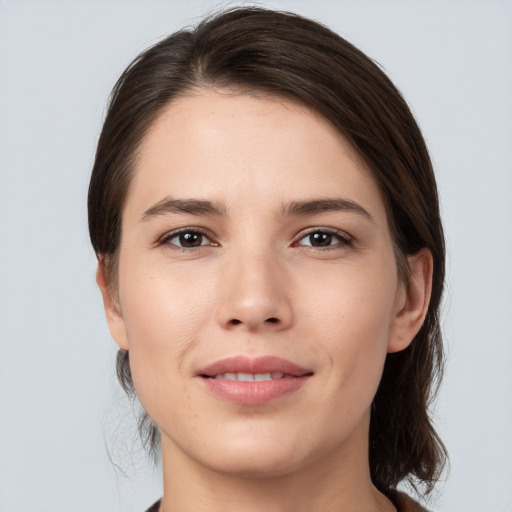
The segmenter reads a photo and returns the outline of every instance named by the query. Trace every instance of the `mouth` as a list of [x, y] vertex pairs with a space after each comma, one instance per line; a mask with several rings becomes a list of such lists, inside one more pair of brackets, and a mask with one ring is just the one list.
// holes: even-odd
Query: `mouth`
[[302, 367], [288, 360], [272, 356], [267, 356], [256, 358], [251, 358], [244, 356], [238, 356], [217, 361], [198, 371], [196, 376], [201, 378], [207, 390], [222, 399], [241, 405], [261, 405], [273, 401], [297, 391], [302, 388], [313, 375], [313, 371]]
[[291, 377], [300, 377], [314, 373], [310, 370], [302, 367], [294, 362], [275, 356], [263, 356], [255, 358], [244, 356], [237, 356], [219, 360], [201, 369], [197, 373], [198, 375], [206, 378], [224, 378], [228, 380], [249, 381], [257, 380], [261, 381]]
[[240, 373], [224, 373], [213, 375], [215, 376], [202, 375], [203, 377], [208, 378], [244, 382], [248, 382], [257, 381], [259, 382], [287, 378], [293, 378], [293, 376], [282, 372], [252, 373], [238, 372]]

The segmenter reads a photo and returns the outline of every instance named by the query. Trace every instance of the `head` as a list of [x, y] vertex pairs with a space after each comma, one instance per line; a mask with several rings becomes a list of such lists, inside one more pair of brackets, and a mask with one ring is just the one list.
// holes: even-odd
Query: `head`
[[[443, 465], [445, 451], [430, 421], [428, 406], [435, 392], [442, 368], [442, 352], [439, 312], [444, 280], [444, 242], [433, 170], [421, 132], [401, 95], [377, 65], [352, 45], [322, 25], [295, 15], [254, 8], [232, 9], [204, 21], [195, 28], [175, 33], [144, 52], [128, 67], [115, 86], [99, 142], [89, 190], [89, 221], [91, 240], [99, 260], [99, 275], [115, 306], [119, 306], [121, 250], [123, 239], [123, 219], [143, 161], [148, 158], [154, 139], [168, 120], [177, 119], [185, 112], [193, 118], [201, 109], [208, 110], [206, 97], [224, 111], [223, 102], [228, 101], [237, 112], [254, 107], [260, 114], [280, 109], [312, 119], [327, 136], [321, 140], [339, 139], [345, 153], [375, 189], [381, 204], [390, 240], [397, 282], [405, 294], [414, 286], [415, 262], [425, 260], [428, 285], [427, 304], [408, 340], [388, 345], [369, 410], [369, 456], [372, 481], [381, 491], [391, 490], [403, 479], [417, 479], [430, 489]], [[119, 380], [128, 393], [135, 392], [129, 350], [121, 344], [117, 364]], [[147, 427], [149, 444], [155, 446], [158, 430], [145, 414], [140, 422]], [[180, 130], [170, 121], [171, 130]]]

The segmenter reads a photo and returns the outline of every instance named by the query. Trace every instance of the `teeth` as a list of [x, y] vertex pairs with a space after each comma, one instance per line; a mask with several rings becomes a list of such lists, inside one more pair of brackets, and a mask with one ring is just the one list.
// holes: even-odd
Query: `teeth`
[[229, 373], [219, 374], [214, 377], [216, 379], [221, 379], [228, 380], [245, 382], [258, 381], [266, 381], [276, 379], [280, 379], [284, 378], [284, 373], [280, 372], [258, 373], [256, 374], [240, 372], [238, 373]]
[[261, 381], [272, 380], [272, 377], [270, 373], [265, 373], [263, 374], [254, 374], [254, 381]]

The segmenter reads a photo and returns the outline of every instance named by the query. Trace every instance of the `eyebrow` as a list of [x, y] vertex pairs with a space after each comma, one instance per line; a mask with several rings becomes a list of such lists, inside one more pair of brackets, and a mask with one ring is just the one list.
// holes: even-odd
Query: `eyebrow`
[[325, 199], [315, 199], [303, 201], [291, 201], [282, 207], [281, 214], [283, 216], [303, 216], [327, 212], [338, 211], [351, 212], [359, 214], [363, 216], [373, 223], [374, 220], [372, 215], [361, 205], [353, 201], [341, 198], [327, 198]]
[[[145, 211], [141, 218], [141, 221], [146, 221], [152, 218], [172, 213], [181, 213], [195, 215], [225, 216], [227, 212], [225, 206], [211, 201], [198, 199], [179, 199], [171, 197], [166, 197]], [[327, 212], [338, 211], [352, 212], [362, 215], [373, 223], [373, 218], [369, 212], [361, 205], [353, 201], [341, 198], [329, 198], [325, 199], [316, 199], [300, 201], [291, 201], [282, 206], [281, 212], [281, 216], [305, 216]]]
[[162, 216], [171, 213], [182, 213], [196, 215], [226, 216], [226, 209], [220, 204], [205, 200], [195, 199], [178, 199], [170, 197], [166, 197], [145, 211], [141, 218], [141, 221], [146, 221], [154, 217]]

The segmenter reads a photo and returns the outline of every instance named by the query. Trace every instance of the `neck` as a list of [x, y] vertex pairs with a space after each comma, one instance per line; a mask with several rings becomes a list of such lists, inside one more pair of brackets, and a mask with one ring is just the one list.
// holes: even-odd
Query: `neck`
[[395, 512], [392, 503], [375, 489], [370, 480], [368, 460], [368, 436], [366, 428], [363, 435], [357, 431], [352, 434], [356, 437], [351, 442], [285, 474], [267, 476], [226, 473], [200, 464], [178, 449], [172, 440], [162, 435], [162, 447], [164, 478], [164, 498], [161, 512], [238, 512], [242, 509], [246, 512], [307, 512], [320, 510], [326, 512]]

